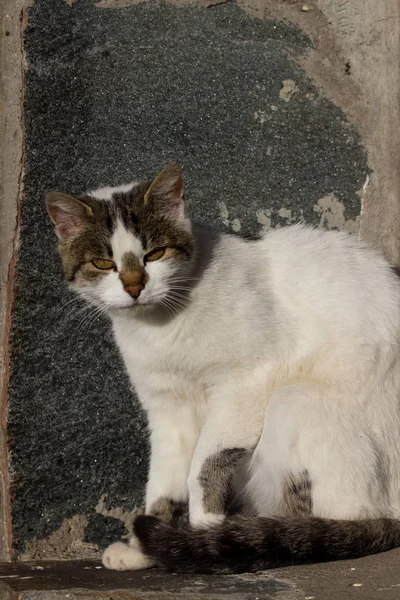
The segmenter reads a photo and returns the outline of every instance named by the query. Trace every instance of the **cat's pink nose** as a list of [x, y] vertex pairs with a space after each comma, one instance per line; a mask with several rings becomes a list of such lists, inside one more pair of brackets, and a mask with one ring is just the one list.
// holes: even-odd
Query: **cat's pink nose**
[[144, 288], [144, 285], [140, 284], [135, 284], [137, 285], [129, 285], [124, 288], [127, 293], [130, 294], [132, 298], [137, 299]]

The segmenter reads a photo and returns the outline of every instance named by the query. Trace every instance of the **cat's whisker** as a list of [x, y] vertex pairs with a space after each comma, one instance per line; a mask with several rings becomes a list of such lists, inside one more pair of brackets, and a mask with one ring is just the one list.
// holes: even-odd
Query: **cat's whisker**
[[171, 287], [170, 289], [169, 287], [168, 293], [174, 293], [182, 296], [183, 297], [187, 297], [183, 295], [179, 290], [180, 288]]
[[171, 315], [172, 316], [174, 316], [174, 313], [172, 309], [169, 304], [169, 303], [166, 302], [165, 299], [160, 299], [160, 304], [166, 308]]
[[177, 312], [168, 304], [170, 303], [163, 303], [165, 307], [168, 311], [173, 318]]
[[71, 301], [65, 305], [61, 308], [55, 311], [54, 315], [58, 318], [60, 317], [60, 313], [62, 313], [63, 308], [66, 308], [65, 314], [61, 314], [61, 324], [65, 325], [75, 319], [77, 315], [79, 316], [82, 312], [87, 311], [89, 307], [87, 302], [82, 303], [82, 299], [78, 298], [76, 302]]
[[171, 290], [168, 292], [168, 296], [180, 301], [182, 303], [188, 306], [190, 302], [188, 298], [180, 293], [173, 290]]
[[171, 297], [167, 299], [169, 304], [176, 312], [177, 315], [182, 309], [186, 308], [186, 305], [185, 305], [177, 300], [178, 299], [172, 298]]
[[89, 321], [86, 325], [86, 330], [89, 331], [92, 329], [98, 318], [101, 318], [106, 315], [109, 307], [108, 306], [104, 306], [101, 310], [96, 312], [93, 317], [93, 319]]
[[183, 304], [186, 306], [190, 305], [189, 304], [189, 303], [188, 299], [187, 299], [183, 297], [183, 298], [179, 295], [178, 295], [171, 293], [170, 292], [169, 297], [170, 299], [174, 299], [175, 300], [181, 304]]
[[190, 281], [198, 281], [202, 279], [199, 277], [175, 277], [169, 279], [169, 282]]
[[84, 329], [93, 321], [103, 312], [103, 307], [101, 306], [94, 306], [90, 313], [84, 317], [82, 321], [78, 324], [78, 329]]
[[194, 286], [194, 284], [198, 281], [200, 281], [200, 279], [195, 279], [192, 281], [185, 278], [181, 278], [183, 279], [178, 279], [168, 280], [169, 285], [182, 284], [187, 284], [192, 290]]
[[170, 300], [171, 305], [178, 311], [176, 312], [180, 312], [185, 309], [186, 309], [186, 306], [182, 305], [183, 304], [178, 303], [174, 300]]
[[192, 291], [192, 288], [187, 286], [171, 286], [170, 289], [173, 290], [177, 290]]
[[75, 310], [71, 313], [66, 315], [66, 317], [61, 321], [61, 325], [64, 327], [75, 320], [76, 319], [82, 316], [83, 313], [88, 313], [86, 312], [90, 310], [91, 306], [86, 304], [78, 309], [79, 310]]
[[177, 307], [173, 305], [171, 305], [171, 308], [174, 314], [175, 315], [179, 315], [180, 311], [179, 307]]
[[90, 312], [81, 324], [80, 327], [81, 330], [85, 330], [89, 331], [91, 327], [99, 317], [101, 313], [99, 309], [94, 309], [94, 310]]
[[177, 295], [172, 293], [168, 293], [163, 299], [165, 303], [166, 301], [170, 307], [174, 309], [175, 313], [177, 314], [183, 309], [187, 307], [188, 303], [186, 303]]
[[184, 280], [182, 279], [189, 280], [198, 280], [202, 278], [200, 277], [194, 277], [186, 275], [171, 275], [170, 278], [170, 280]]
[[59, 314], [61, 312], [67, 307], [71, 308], [71, 305], [76, 304], [82, 303], [86, 302], [80, 297], [75, 295], [74, 297], [63, 303], [54, 310], [55, 314]]
[[110, 304], [106, 303], [105, 305], [96, 307], [89, 316], [85, 324], [85, 328], [89, 331], [93, 326], [97, 319], [102, 317], [107, 314], [108, 309]]
[[175, 299], [181, 302], [182, 303], [189, 304], [189, 300], [184, 296], [183, 297], [180, 293], [172, 291], [168, 291], [170, 292], [167, 295], [167, 297], [171, 299]]

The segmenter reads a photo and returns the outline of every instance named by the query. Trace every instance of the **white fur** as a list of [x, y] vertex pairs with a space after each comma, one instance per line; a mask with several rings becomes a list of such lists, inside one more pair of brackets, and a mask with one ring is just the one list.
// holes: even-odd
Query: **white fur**
[[103, 564], [106, 568], [114, 570], [137, 570], [151, 567], [155, 563], [141, 552], [138, 540], [134, 536], [130, 539], [128, 544], [120, 542], [113, 543], [107, 548], [103, 554], [102, 559]]
[[110, 272], [107, 276], [102, 278], [98, 284], [96, 290], [97, 295], [102, 302], [108, 306], [111, 306], [119, 308], [126, 308], [132, 306], [133, 300], [129, 294], [125, 290], [117, 272]]
[[108, 186], [96, 189], [89, 192], [89, 196], [90, 195], [99, 200], [110, 201], [112, 200], [115, 193], [125, 193], [131, 191], [136, 184], [138, 183], [134, 181], [128, 184], [124, 184], [119, 186], [113, 187]]
[[[146, 508], [161, 495], [179, 500], [189, 498], [191, 522], [197, 525], [220, 521], [224, 516], [205, 514], [198, 477], [205, 458], [225, 447], [255, 448], [246, 490], [260, 514], [279, 514], [283, 482], [287, 476], [308, 469], [313, 488], [313, 515], [334, 518], [360, 518], [366, 516], [400, 516], [400, 286], [385, 260], [347, 234], [314, 230], [300, 225], [268, 233], [261, 241], [249, 242], [223, 235], [214, 250], [213, 260], [192, 289], [188, 308], [160, 327], [127, 311], [112, 311], [114, 333], [136, 391], [150, 418], [152, 453]], [[147, 292], [147, 299], [161, 297], [168, 283], [161, 262], [150, 277], [153, 287]]]
[[143, 265], [144, 250], [140, 239], [136, 236], [124, 226], [123, 222], [119, 219], [110, 241], [113, 252], [113, 258], [119, 270], [121, 269], [123, 257], [126, 253], [133, 253], [140, 261]]

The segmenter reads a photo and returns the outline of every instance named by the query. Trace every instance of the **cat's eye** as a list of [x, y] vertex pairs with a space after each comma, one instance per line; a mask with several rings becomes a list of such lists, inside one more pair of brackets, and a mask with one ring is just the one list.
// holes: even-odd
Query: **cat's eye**
[[154, 250], [153, 250], [146, 255], [144, 259], [146, 263], [147, 262], [156, 261], [163, 257], [165, 253], [166, 249], [167, 248], [158, 248]]
[[96, 258], [97, 259], [92, 259], [92, 263], [97, 269], [102, 270], [108, 270], [115, 269], [115, 264], [112, 260], [108, 259]]

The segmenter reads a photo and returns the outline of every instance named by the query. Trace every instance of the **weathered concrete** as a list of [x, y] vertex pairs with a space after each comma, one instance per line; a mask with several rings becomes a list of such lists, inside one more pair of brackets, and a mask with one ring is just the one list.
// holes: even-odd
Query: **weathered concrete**
[[[400, 71], [398, 67], [400, 58], [400, 0], [386, 0], [380, 3], [373, 0], [316, 0], [305, 3], [301, 0], [286, 2], [275, 0], [267, 3], [263, 0], [240, 0], [240, 4], [255, 14], [261, 14], [266, 10], [275, 17], [286, 19], [299, 26], [315, 40], [315, 47], [299, 61], [325, 95], [333, 100], [348, 116], [362, 134], [368, 153], [368, 160], [371, 171], [369, 181], [364, 191], [360, 235], [381, 249], [394, 264], [400, 265], [400, 138], [398, 134], [400, 122]], [[308, 11], [301, 10], [304, 4], [310, 7]]]
[[0, 43], [1, 78], [0, 89], [0, 174], [0, 299], [0, 395], [1, 401], [0, 416], [0, 462], [1, 466], [0, 483], [0, 561], [10, 557], [10, 521], [8, 491], [8, 456], [6, 442], [6, 418], [9, 369], [8, 359], [9, 355], [8, 340], [11, 323], [11, 311], [16, 250], [18, 244], [19, 232], [17, 216], [21, 197], [22, 181], [23, 140], [22, 135], [22, 58], [21, 21], [22, 9], [29, 4], [25, 0], [5, 0], [0, 6], [1, 26]]
[[85, 561], [40, 562], [8, 565], [0, 565], [0, 591], [2, 600], [8, 600], [7, 593], [12, 600], [132, 600], [140, 599], [167, 600], [177, 599], [188, 600], [222, 600], [226, 598], [233, 600], [323, 600], [360, 598], [364, 600], [398, 600], [400, 592], [400, 576], [398, 567], [400, 556], [400, 551], [396, 550], [382, 555], [357, 560], [297, 567], [289, 567], [247, 575], [217, 576], [197, 576], [173, 575], [154, 569], [142, 571], [121, 573], [107, 571], [97, 563]]
[[363, 238], [371, 241], [383, 249], [394, 264], [400, 264], [400, 137], [398, 133], [400, 121], [400, 71], [398, 67], [400, 58], [400, 2], [396, 0], [381, 2], [368, 0], [360, 4], [334, 0], [320, 0], [318, 4], [326, 17], [333, 27], [337, 41], [351, 66], [351, 76], [360, 91], [360, 104], [347, 108], [352, 121], [357, 124], [362, 133], [367, 147], [372, 174], [364, 202], [360, 233]]

